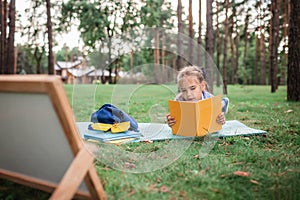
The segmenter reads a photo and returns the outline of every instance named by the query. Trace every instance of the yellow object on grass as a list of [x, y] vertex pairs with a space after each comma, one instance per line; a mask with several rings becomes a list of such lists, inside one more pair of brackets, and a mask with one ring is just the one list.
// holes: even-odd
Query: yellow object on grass
[[91, 125], [94, 130], [109, 131], [109, 130], [113, 133], [117, 133], [124, 132], [128, 130], [130, 126], [130, 122], [124, 122], [120, 123], [109, 124], [99, 123], [95, 123]]

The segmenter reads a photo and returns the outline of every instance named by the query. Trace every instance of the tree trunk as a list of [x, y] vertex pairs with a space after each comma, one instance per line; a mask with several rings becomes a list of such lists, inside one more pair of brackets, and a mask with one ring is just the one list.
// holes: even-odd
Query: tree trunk
[[230, 82], [231, 84], [235, 84], [235, 83], [234, 79], [236, 66], [235, 65], [235, 56], [234, 39], [234, 19], [235, 11], [234, 11], [235, 9], [233, 8], [233, 13], [230, 19], [230, 25], [231, 23], [230, 29], [230, 33], [229, 38], [230, 42], [231, 56], [231, 77]]
[[[109, 35], [108, 36], [108, 63], [109, 69], [108, 67], [109, 75], [109, 81], [108, 79], [109, 84], [112, 84], [113, 83], [112, 76], [112, 61], [111, 50], [112, 40], [111, 42], [112, 38], [111, 37], [113, 36]], [[107, 30], [108, 34], [109, 33], [111, 32], [109, 26]]]
[[228, 12], [229, 4], [229, 0], [226, 0], [225, 3], [225, 15], [224, 32], [224, 47], [223, 52], [224, 50], [223, 57], [223, 81], [224, 85], [223, 92], [226, 96], [227, 92], [227, 48], [228, 32]]
[[244, 37], [244, 50], [243, 61], [243, 65], [244, 69], [247, 69], [246, 62], [248, 43], [248, 33], [249, 17], [250, 17], [249, 13], [249, 9], [248, 8], [247, 13], [245, 19]]
[[265, 80], [266, 82], [266, 74], [265, 57], [265, 47], [264, 38], [264, 34], [261, 33], [260, 38], [261, 36], [260, 41], [260, 83], [261, 85], [265, 85], [266, 84]]
[[288, 61], [288, 68], [287, 89], [287, 100], [292, 101], [300, 101], [300, 58], [299, 60], [300, 52], [300, 11], [299, 13], [300, 7], [300, 1], [298, 0], [291, 0], [290, 3], [291, 8], [290, 12], [289, 25], [289, 39], [288, 46], [289, 44]]
[[213, 92], [213, 88], [214, 76], [213, 77], [214, 71], [213, 57], [214, 47], [214, 43], [213, 45], [214, 39], [213, 33], [212, 18], [212, 14], [213, 16], [212, 9], [212, 0], [207, 0], [206, 4], [207, 8], [206, 17], [207, 26], [206, 33], [206, 51], [208, 55], [207, 57], [206, 55], [206, 65], [207, 81], [210, 88], [210, 92]]
[[5, 1], [1, 1], [1, 64], [0, 69], [1, 69], [0, 73], [3, 74], [7, 73], [8, 69], [7, 71], [7, 0], [3, 0]]
[[[273, 20], [271, 16], [270, 20], [269, 25], [270, 23], [269, 30], [269, 44], [268, 48], [269, 58], [268, 57], [269, 65], [269, 74], [268, 78], [269, 80], [268, 82], [271, 86], [272, 80], [271, 82], [272, 76], [272, 74], [271, 69], [272, 71], [271, 63], [272, 61], [271, 60], [272, 44], [273, 40], [272, 36], [273, 28], [272, 26]], [[272, 8], [273, 10], [272, 6], [273, 7], [271, 3], [270, 5], [270, 13], [272, 13]]]
[[52, 28], [51, 15], [51, 5], [50, 0], [46, 0], [47, 14], [47, 22], [48, 40], [48, 74], [54, 75], [54, 63], [53, 48]]
[[133, 50], [131, 50], [130, 55], [130, 77], [131, 81], [133, 77], [133, 54], [134, 54]]
[[3, 74], [4, 72], [4, 58], [5, 58], [4, 54], [5, 50], [4, 52], [5, 38], [5, 33], [3, 29], [4, 29], [4, 26], [1, 25], [4, 24], [4, 7], [3, 3], [4, 4], [2, 0], [0, 2], [0, 25], [1, 23], [0, 29], [1, 27], [0, 32], [0, 74]]
[[[3, 74], [3, 67], [2, 67], [4, 55], [3, 56], [4, 51], [3, 48], [4, 46], [3, 41], [4, 41], [2, 37], [3, 35], [3, 34], [2, 30], [3, 26], [0, 26], [1, 30], [0, 28], [0, 74]], [[2, 3], [3, 4], [2, 0], [0, 2], [0, 23], [1, 25], [4, 24], [3, 21], [3, 7]]]
[[271, 92], [273, 93], [277, 90], [278, 86], [278, 80], [277, 76], [278, 72], [278, 54], [279, 34], [279, 28], [280, 22], [279, 18], [280, 12], [280, 0], [272, 0], [272, 25], [271, 23], [272, 29], [272, 36], [271, 53], [270, 51], [271, 59], [270, 67], [271, 71]]
[[[258, 35], [256, 35], [256, 44], [255, 59], [254, 74], [253, 79], [254, 79], [253, 83], [254, 81], [254, 84], [258, 84], [259, 80], [258, 82], [259, 77], [258, 73], [258, 69], [260, 65], [259, 61], [260, 59], [259, 49], [260, 45], [260, 38], [259, 40]], [[257, 28], [260, 32], [260, 28], [258, 27]]]
[[218, 71], [217, 74], [217, 84], [216, 82], [217, 87], [219, 87], [221, 83], [220, 82], [220, 75], [221, 71], [219, 70], [221, 70], [220, 65], [221, 47], [221, 40], [219, 24], [219, 3], [217, 0], [216, 5], [216, 48], [217, 52], [216, 61], [218, 63], [216, 63]]
[[15, 0], [11, 0], [10, 2], [9, 9], [9, 32], [7, 50], [8, 53], [7, 58], [7, 74], [14, 74], [16, 73], [15, 56], [15, 51], [14, 42], [15, 36], [14, 38], [15, 32], [15, 11], [16, 13], [15, 6]]
[[189, 13], [188, 17], [189, 27], [189, 40], [188, 44], [189, 52], [189, 62], [193, 65], [194, 63], [193, 58], [194, 60], [193, 51], [193, 41], [194, 37], [193, 22], [192, 5], [192, 0], [189, 0]]
[[[235, 30], [236, 35], [235, 40], [235, 68], [234, 79], [234, 83], [237, 83], [238, 82], [238, 78], [239, 62], [239, 36], [238, 21], [237, 22], [238, 18], [236, 17], [234, 18], [236, 18], [235, 25], [236, 29]], [[234, 15], [236, 16], [236, 14]]]
[[284, 34], [283, 37], [284, 44], [283, 48], [284, 48], [283, 52], [284, 56], [283, 54], [282, 66], [283, 66], [281, 70], [280, 82], [278, 82], [282, 85], [284, 85], [286, 82], [286, 67], [288, 64], [288, 30], [289, 12], [289, 4], [290, 6], [289, 0], [285, 0], [283, 1], [284, 7], [284, 17], [283, 34]]
[[182, 13], [182, 4], [181, 0], [178, 0], [177, 14], [178, 22], [178, 29], [177, 46], [177, 58], [176, 62], [177, 70], [180, 70], [182, 68], [183, 64], [183, 58], [182, 60], [183, 52], [183, 43], [182, 38], [183, 30]]
[[198, 49], [197, 47], [198, 51], [197, 58], [197, 63], [199, 67], [203, 67], [203, 61], [202, 57], [203, 57], [201, 54], [203, 50], [202, 47], [202, 27], [201, 10], [202, 10], [201, 5], [201, 0], [199, 0], [199, 11], [198, 16], [199, 14], [198, 24], [199, 22], [198, 29], [198, 35], [199, 33], [197, 42], [198, 44]]
[[41, 74], [41, 62], [44, 52], [44, 48], [42, 48], [42, 52], [39, 52], [39, 51], [38, 47], [35, 47], [34, 56], [36, 63], [36, 74]]
[[161, 74], [160, 73], [158, 68], [160, 63], [159, 46], [159, 30], [160, 29], [156, 28], [154, 30], [154, 71], [155, 79], [156, 83], [160, 83]]
[[165, 57], [165, 35], [164, 31], [161, 31], [161, 60], [162, 76], [162, 83], [166, 83], [168, 78], [167, 73], [168, 69], [167, 71], [167, 67]]

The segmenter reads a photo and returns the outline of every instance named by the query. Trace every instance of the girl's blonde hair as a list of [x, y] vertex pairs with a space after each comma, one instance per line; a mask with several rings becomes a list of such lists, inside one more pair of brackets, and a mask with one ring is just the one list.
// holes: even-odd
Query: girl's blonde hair
[[188, 76], [196, 76], [200, 84], [203, 80], [204, 82], [204, 78], [202, 70], [199, 67], [195, 66], [185, 66], [187, 67], [183, 67], [179, 72], [177, 77], [177, 81], [178, 83], [184, 78]]

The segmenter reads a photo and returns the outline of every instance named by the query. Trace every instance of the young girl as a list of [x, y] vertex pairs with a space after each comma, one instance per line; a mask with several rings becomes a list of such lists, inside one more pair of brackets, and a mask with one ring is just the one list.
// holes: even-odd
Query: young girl
[[[209, 98], [214, 96], [212, 94], [206, 91], [206, 83], [204, 80], [203, 74], [201, 69], [195, 66], [187, 66], [182, 69], [179, 73], [177, 77], [177, 78], [179, 93], [176, 97], [175, 100], [180, 101], [197, 101]], [[222, 125], [226, 123], [225, 117], [225, 113], [227, 113], [227, 110], [229, 101], [227, 98], [223, 98], [222, 101], [222, 112], [218, 115], [217, 120], [216, 118], [217, 123]], [[177, 121], [173, 117], [168, 114], [167, 117], [168, 124], [170, 127], [174, 125]]]

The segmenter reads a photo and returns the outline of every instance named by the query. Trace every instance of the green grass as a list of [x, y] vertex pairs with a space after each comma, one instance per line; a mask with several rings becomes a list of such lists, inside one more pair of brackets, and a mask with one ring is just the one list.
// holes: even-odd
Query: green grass
[[[216, 144], [207, 156], [201, 159], [197, 157], [204, 141], [200, 138], [196, 138], [180, 158], [167, 167], [148, 173], [127, 173], [114, 169], [98, 160], [96, 166], [100, 178], [110, 199], [296, 199], [300, 199], [300, 115], [300, 102], [286, 102], [286, 87], [280, 86], [278, 91], [272, 95], [269, 86], [228, 86], [230, 105], [227, 120], [237, 119], [250, 127], [267, 131], [266, 135], [243, 137], [238, 136], [218, 140]], [[91, 113], [104, 103], [114, 103], [134, 117], [140, 122], [163, 122], [167, 107], [166, 100], [174, 98], [175, 86], [148, 85], [144, 86], [123, 86], [101, 85], [97, 87], [88, 85], [77, 86], [65, 85], [66, 91], [74, 110], [77, 121], [88, 121]], [[44, 193], [35, 191], [33, 195], [26, 194], [29, 189], [1, 180], [0, 185], [6, 185], [0, 189], [0, 199], [41, 199], [46, 198]], [[137, 152], [153, 152], [163, 148], [169, 141], [148, 144], [136, 143], [121, 146], [122, 150]], [[237, 171], [249, 172], [249, 176], [238, 176], [233, 173]], [[19, 191], [23, 191], [23, 196], [19, 193]]]

